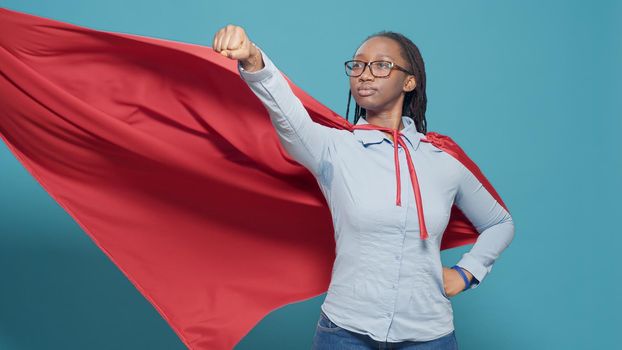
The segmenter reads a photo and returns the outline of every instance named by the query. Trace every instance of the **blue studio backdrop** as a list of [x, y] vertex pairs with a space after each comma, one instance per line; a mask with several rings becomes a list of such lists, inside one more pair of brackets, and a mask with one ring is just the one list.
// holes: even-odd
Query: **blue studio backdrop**
[[[227, 23], [243, 26], [249, 35], [295, 83], [331, 109], [345, 116], [348, 82], [342, 67], [366, 36], [384, 29], [401, 32], [418, 44], [426, 64], [428, 104], [427, 114], [428, 130], [450, 135], [471, 156], [501, 195], [514, 217], [516, 238], [498, 260], [481, 286], [453, 297], [456, 335], [461, 349], [617, 349], [617, 337], [622, 320], [622, 270], [618, 264], [622, 237], [618, 219], [622, 192], [622, 1], [349, 1], [183, 1], [145, 0], [52, 1], [0, 0], [0, 6], [100, 30], [117, 31], [210, 46], [216, 31]], [[55, 349], [185, 349], [166, 322], [58, 204], [42, 188], [1, 142], [0, 147], [0, 350]], [[287, 305], [269, 314], [239, 343], [236, 349], [309, 349], [324, 295], [298, 303]], [[443, 265], [452, 266], [471, 245], [443, 251]]]

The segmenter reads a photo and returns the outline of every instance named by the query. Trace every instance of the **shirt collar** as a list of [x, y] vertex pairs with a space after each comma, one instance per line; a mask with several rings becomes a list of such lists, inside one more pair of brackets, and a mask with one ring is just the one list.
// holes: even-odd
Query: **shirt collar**
[[[405, 126], [400, 131], [412, 146], [414, 150], [417, 150], [420, 140], [423, 136], [423, 134], [417, 131], [414, 121], [409, 116], [402, 116], [402, 122]], [[390, 144], [392, 142], [385, 133], [379, 130], [363, 130], [355, 129], [353, 132], [357, 139], [365, 145], [380, 143], [384, 140], [387, 140]], [[369, 124], [364, 117], [360, 117], [356, 125]]]

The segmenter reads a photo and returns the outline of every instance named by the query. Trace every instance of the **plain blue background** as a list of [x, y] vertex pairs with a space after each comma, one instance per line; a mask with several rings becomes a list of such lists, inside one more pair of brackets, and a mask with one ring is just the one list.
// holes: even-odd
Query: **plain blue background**
[[[211, 46], [213, 36], [220, 27], [230, 23], [243, 26], [251, 37], [295, 83], [339, 114], [345, 115], [348, 85], [342, 66], [366, 36], [384, 28], [404, 33], [420, 47], [426, 64], [428, 84], [428, 130], [450, 135], [474, 159], [504, 199], [514, 218], [517, 236], [479, 288], [453, 297], [456, 333], [461, 349], [617, 349], [622, 315], [622, 269], [619, 258], [622, 233], [619, 227], [622, 171], [622, 66], [622, 7], [620, 2], [554, 1], [316, 1], [301, 3], [290, 1], [81, 1], [13, 1], [0, 1], [0, 6], [96, 29], [138, 34]], [[185, 349], [164, 320], [77, 225], [16, 160], [4, 144], [0, 145], [0, 349]], [[236, 349], [309, 349], [324, 295], [298, 303], [287, 305], [269, 314], [240, 343]], [[443, 264], [451, 267], [470, 246], [443, 251]]]

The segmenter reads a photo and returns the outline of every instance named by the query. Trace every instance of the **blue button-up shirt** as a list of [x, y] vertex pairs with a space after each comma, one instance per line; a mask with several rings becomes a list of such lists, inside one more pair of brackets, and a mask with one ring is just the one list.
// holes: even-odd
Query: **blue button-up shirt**
[[[468, 270], [477, 281], [469, 288], [476, 288], [491, 270], [494, 262], [514, 237], [514, 226], [511, 216], [460, 161], [430, 143], [420, 141], [425, 135], [417, 131], [412, 118], [402, 116], [404, 134], [417, 174], [429, 239], [420, 239], [416, 204], [403, 148], [399, 146], [401, 186], [401, 206], [396, 205], [396, 179], [393, 142], [383, 132], [376, 130], [347, 130], [332, 128], [314, 122], [269, 57], [258, 46], [266, 67], [254, 72], [246, 71], [238, 64], [240, 75], [265, 106], [282, 144], [289, 154], [314, 175], [329, 206], [335, 231], [336, 253], [330, 286], [321, 308], [336, 325], [354, 332], [365, 334], [378, 341], [425, 341], [439, 338], [454, 330], [452, 305], [444, 290], [440, 246], [442, 235], [448, 223], [452, 205], [456, 204], [479, 232], [477, 241], [456, 265]], [[357, 124], [367, 124], [365, 118], [360, 118]]]

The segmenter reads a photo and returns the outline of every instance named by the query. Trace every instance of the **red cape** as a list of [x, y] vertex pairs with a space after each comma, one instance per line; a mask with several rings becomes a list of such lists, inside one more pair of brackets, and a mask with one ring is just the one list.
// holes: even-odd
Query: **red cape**
[[[265, 315], [282, 306], [314, 297], [327, 291], [335, 252], [331, 214], [312, 174], [288, 156], [280, 144], [266, 110], [238, 74], [236, 63], [207, 47], [133, 35], [99, 31], [0, 8], [0, 135], [13, 154], [41, 185], [70, 214], [98, 246], [151, 303], [190, 349], [232, 349]], [[476, 242], [477, 232], [455, 205], [440, 248], [445, 249]], [[316, 122], [337, 128], [349, 128], [350, 123], [287, 80]], [[468, 156], [448, 137], [430, 131], [425, 138], [465, 164], [504, 207], [501, 198]]]

